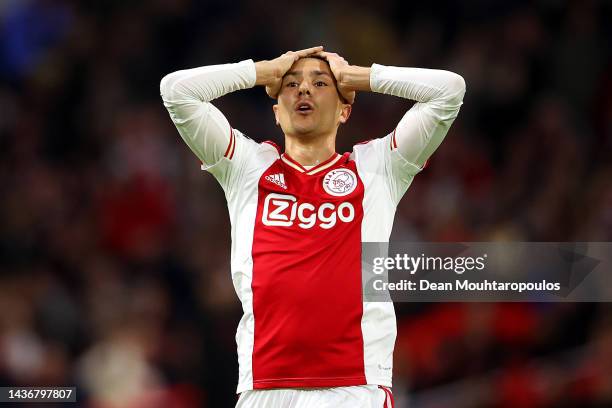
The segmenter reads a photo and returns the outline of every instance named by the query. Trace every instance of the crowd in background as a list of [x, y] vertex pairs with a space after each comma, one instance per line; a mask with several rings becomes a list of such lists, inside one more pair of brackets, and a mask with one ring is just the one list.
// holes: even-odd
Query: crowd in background
[[[222, 190], [182, 142], [160, 100], [159, 81], [168, 72], [202, 65], [274, 58], [283, 52], [320, 44], [356, 65], [380, 64], [445, 69], [462, 74], [468, 87], [461, 113], [426, 169], [418, 175], [398, 208], [392, 239], [415, 241], [612, 241], [612, 5], [607, 1], [405, 2], [388, 0], [316, 2], [176, 0], [82, 2], [65, 0], [0, 1], [0, 385], [77, 385], [80, 401], [95, 407], [232, 407], [236, 400], [237, 364], [234, 334], [242, 312], [230, 279], [230, 226]], [[393, 387], [397, 407], [465, 407], [477, 408], [612, 407], [612, 307], [605, 303], [434, 303], [397, 305], [398, 324]], [[350, 151], [353, 143], [389, 134], [411, 103], [391, 96], [359, 93], [349, 122], [339, 130], [338, 152]], [[273, 121], [272, 102], [260, 87], [225, 96], [215, 102], [233, 126], [258, 141], [273, 140], [282, 145], [282, 134]]]

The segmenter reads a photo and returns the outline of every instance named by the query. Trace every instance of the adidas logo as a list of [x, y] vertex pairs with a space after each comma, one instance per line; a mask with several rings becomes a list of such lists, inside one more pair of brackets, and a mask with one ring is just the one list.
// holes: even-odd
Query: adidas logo
[[266, 176], [265, 179], [283, 188], [283, 189], [287, 189], [285, 182], [284, 174], [280, 173], [276, 173], [278, 174], [271, 174]]

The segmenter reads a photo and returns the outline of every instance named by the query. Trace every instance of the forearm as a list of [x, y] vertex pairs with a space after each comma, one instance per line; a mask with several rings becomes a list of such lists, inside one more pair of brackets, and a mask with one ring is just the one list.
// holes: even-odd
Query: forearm
[[160, 92], [165, 102], [169, 102], [185, 100], [195, 100], [203, 102], [207, 102], [231, 92], [252, 87], [255, 85], [255, 72], [253, 60], [246, 60], [238, 63], [225, 64], [206, 66], [174, 72], [165, 76], [160, 83]]
[[387, 66], [372, 64], [370, 81], [372, 91], [392, 95], [425, 103], [436, 101], [449, 105], [455, 106], [461, 102], [465, 89], [465, 82], [461, 76], [450, 71], [430, 69]]
[[397, 148], [404, 158], [419, 166], [423, 166], [425, 162], [443, 140], [460, 109], [465, 91], [465, 82], [460, 75], [448, 71], [416, 68], [388, 67], [373, 63], [370, 81], [372, 91], [392, 95], [417, 101], [415, 105], [407, 112], [397, 126], [394, 135], [393, 146]]

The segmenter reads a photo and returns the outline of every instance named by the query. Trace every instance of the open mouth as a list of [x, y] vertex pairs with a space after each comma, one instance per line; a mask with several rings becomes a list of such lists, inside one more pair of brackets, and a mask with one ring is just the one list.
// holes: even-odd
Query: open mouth
[[295, 110], [297, 113], [305, 115], [313, 112], [314, 110], [312, 103], [304, 101], [302, 102], [298, 102], [295, 106]]

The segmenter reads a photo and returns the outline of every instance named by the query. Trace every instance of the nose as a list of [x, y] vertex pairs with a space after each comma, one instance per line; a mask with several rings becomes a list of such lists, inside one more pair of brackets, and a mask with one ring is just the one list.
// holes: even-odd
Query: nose
[[307, 80], [302, 80], [299, 86], [298, 92], [300, 96], [305, 95], [310, 95], [311, 91], [310, 92], [310, 87]]

